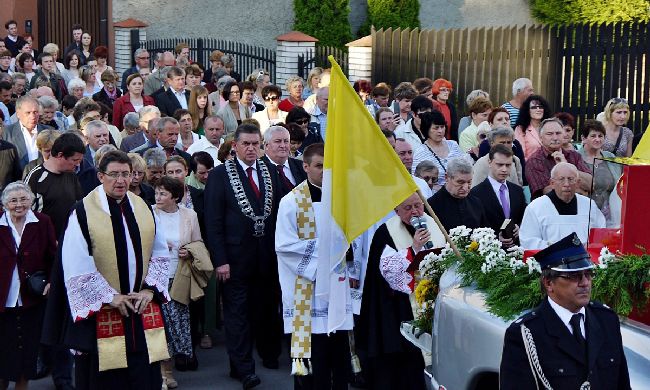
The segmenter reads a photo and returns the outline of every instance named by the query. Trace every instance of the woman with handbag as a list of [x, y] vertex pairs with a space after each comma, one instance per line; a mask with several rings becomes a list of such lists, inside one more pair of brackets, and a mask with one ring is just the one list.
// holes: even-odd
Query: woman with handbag
[[[181, 270], [187, 269], [181, 262], [189, 261], [188, 250], [183, 246], [191, 242], [202, 240], [197, 217], [194, 211], [179, 204], [184, 194], [184, 183], [168, 176], [163, 176], [155, 185], [155, 196], [156, 204], [153, 210], [160, 221], [160, 226], [164, 230], [170, 254], [169, 277], [169, 285], [170, 291], [179, 289], [174, 284], [184, 279], [184, 275], [180, 274]], [[177, 369], [182, 371], [189, 370], [196, 370], [198, 364], [193, 346], [190, 328], [190, 311], [189, 302], [181, 302], [177, 296], [172, 293], [171, 300], [162, 306], [162, 311], [166, 329], [169, 354], [175, 358]], [[171, 360], [161, 363], [163, 381], [171, 390], [179, 385], [172, 375]]]
[[44, 308], [49, 287], [48, 281], [52, 264], [56, 251], [56, 240], [53, 226], [49, 218], [45, 215], [31, 210], [34, 195], [28, 186], [21, 182], [14, 182], [6, 186], [1, 197], [2, 204], [5, 210], [0, 216], [0, 389], [6, 389], [10, 381], [16, 383], [15, 389], [26, 389], [28, 381], [39, 376], [37, 365]]

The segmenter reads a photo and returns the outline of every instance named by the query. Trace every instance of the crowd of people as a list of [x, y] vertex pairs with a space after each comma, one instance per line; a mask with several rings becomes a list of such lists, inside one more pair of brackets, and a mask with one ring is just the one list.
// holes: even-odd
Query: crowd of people
[[[414, 194], [349, 250], [350, 301], [363, 297], [356, 310], [350, 303], [345, 325], [332, 335], [327, 332], [328, 303], [314, 296], [317, 258], [318, 206], [320, 200], [327, 125], [330, 70], [315, 67], [306, 79], [290, 76], [283, 87], [271, 84], [270, 73], [262, 68], [247, 76], [235, 72], [233, 55], [213, 51], [208, 69], [190, 59], [190, 46], [178, 43], [174, 51], [151, 54], [143, 48], [134, 52], [135, 65], [120, 75], [108, 64], [108, 47], [93, 45], [91, 35], [78, 24], [71, 27], [72, 43], [61, 52], [53, 42], [36, 51], [30, 36], [18, 36], [16, 21], [9, 21], [0, 48], [0, 181], [3, 212], [0, 223], [0, 305], [0, 389], [15, 381], [17, 390], [27, 388], [28, 381], [50, 373], [57, 389], [73, 389], [73, 363], [77, 389], [129, 388], [152, 389], [179, 387], [173, 371], [198, 370], [197, 348], [212, 348], [215, 329], [224, 330], [231, 376], [247, 390], [262, 382], [255, 372], [254, 348], [267, 368], [276, 369], [289, 363], [279, 359], [288, 334], [296, 389], [347, 389], [349, 381], [375, 389], [411, 388], [424, 388], [422, 355], [400, 336], [398, 323], [414, 318], [407, 296], [412, 292], [413, 269], [399, 271], [412, 276], [391, 278], [383, 259], [403, 252], [408, 265], [428, 240], [444, 246], [444, 237], [431, 221], [429, 231], [415, 230], [409, 218], [424, 214], [424, 201]], [[456, 110], [451, 80], [421, 78], [394, 86], [359, 79], [353, 86], [446, 230], [459, 226], [493, 228], [505, 248], [543, 249], [574, 232], [585, 245], [589, 227], [617, 226], [622, 202], [614, 190], [621, 170], [601, 157], [629, 157], [639, 139], [626, 127], [631, 107], [625, 99], [611, 98], [599, 118], [587, 119], [579, 129], [571, 113], [555, 113], [526, 77], [514, 81], [509, 102], [491, 102], [489, 91], [475, 90], [466, 97], [467, 113]], [[353, 376], [350, 361], [356, 336], [363, 376]]]

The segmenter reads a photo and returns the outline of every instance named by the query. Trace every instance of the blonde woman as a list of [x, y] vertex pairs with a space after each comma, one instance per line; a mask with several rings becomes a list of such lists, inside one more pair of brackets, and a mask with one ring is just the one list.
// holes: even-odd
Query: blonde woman
[[204, 127], [203, 125], [204, 119], [212, 114], [211, 106], [208, 101], [209, 91], [204, 86], [198, 85], [193, 87], [192, 88], [188, 105], [188, 109], [191, 115], [193, 123], [193, 131], [202, 136], [204, 135]]
[[303, 91], [302, 95], [303, 99], [307, 99], [310, 95], [314, 94], [318, 91], [320, 82], [321, 76], [323, 72], [323, 68], [319, 67], [315, 67], [309, 72], [307, 80], [307, 84]]
[[633, 132], [629, 128], [625, 127], [630, 117], [630, 109], [627, 100], [622, 98], [611, 98], [608, 102], [604, 110], [603, 124], [606, 130], [606, 135], [602, 150], [613, 153], [618, 157], [628, 157], [632, 155], [632, 141], [634, 136]]

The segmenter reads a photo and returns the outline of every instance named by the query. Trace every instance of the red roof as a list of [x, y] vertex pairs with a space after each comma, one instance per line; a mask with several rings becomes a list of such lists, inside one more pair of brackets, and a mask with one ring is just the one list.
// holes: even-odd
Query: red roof
[[136, 19], [130, 18], [125, 20], [117, 22], [113, 24], [114, 27], [123, 28], [135, 28], [146, 27], [150, 26], [146, 23]]
[[318, 39], [308, 35], [299, 31], [293, 31], [286, 33], [276, 37], [276, 41], [281, 41], [302, 42], [318, 42]]

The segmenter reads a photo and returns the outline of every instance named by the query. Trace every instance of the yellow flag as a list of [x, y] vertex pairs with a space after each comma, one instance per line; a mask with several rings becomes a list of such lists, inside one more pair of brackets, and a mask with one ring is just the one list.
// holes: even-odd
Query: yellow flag
[[646, 130], [642, 137], [633, 154], [631, 157], [646, 160], [650, 160], [650, 124]]
[[334, 59], [331, 55], [329, 59], [332, 64], [327, 117], [322, 190], [317, 237], [318, 259], [316, 282], [316, 296], [328, 301], [328, 333], [340, 329], [350, 329], [352, 314], [351, 293], [345, 265], [345, 256], [351, 242], [375, 223], [379, 221], [404, 200], [417, 191], [418, 187], [392, 148]]
[[349, 243], [392, 210], [396, 206], [415, 192], [418, 188], [411, 176], [352, 87], [335, 60], [330, 55], [329, 59], [332, 64], [325, 146], [324, 170], [331, 172], [331, 205], [334, 219], [343, 231]]

